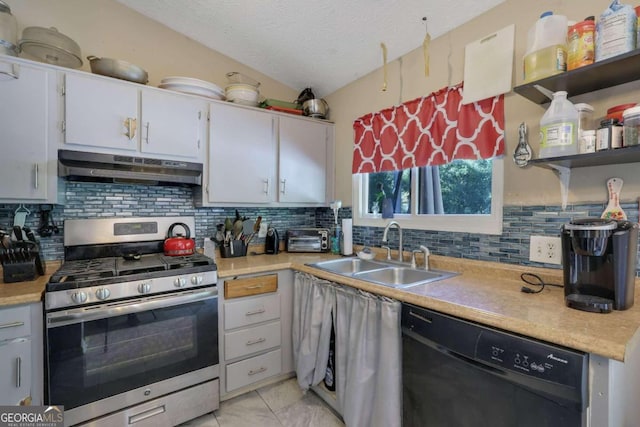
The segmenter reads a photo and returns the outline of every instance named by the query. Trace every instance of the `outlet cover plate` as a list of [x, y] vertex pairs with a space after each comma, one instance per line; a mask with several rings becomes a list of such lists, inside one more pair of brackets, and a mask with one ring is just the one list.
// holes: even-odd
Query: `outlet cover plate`
[[549, 264], [562, 265], [561, 245], [561, 241], [560, 237], [550, 236], [536, 236], [532, 235], [530, 238], [530, 249], [529, 260], [531, 261]]

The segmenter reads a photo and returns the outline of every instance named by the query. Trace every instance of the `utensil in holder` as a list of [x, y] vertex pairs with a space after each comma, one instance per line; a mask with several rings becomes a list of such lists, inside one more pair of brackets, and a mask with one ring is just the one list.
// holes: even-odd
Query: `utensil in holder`
[[[226, 258], [246, 256], [247, 248], [243, 240], [232, 240], [229, 242], [229, 246], [220, 246], [220, 254], [222, 258]], [[232, 250], [230, 245], [233, 245], [233, 250]]]

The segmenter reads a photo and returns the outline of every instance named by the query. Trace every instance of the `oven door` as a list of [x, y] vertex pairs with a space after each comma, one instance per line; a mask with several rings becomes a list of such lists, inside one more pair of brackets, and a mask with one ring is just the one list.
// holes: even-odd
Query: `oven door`
[[[217, 288], [211, 288], [143, 298], [121, 302], [48, 313], [46, 314], [47, 380], [48, 403], [64, 406], [65, 410], [82, 406], [138, 388], [169, 379], [218, 364]], [[200, 378], [199, 383], [212, 378]]]

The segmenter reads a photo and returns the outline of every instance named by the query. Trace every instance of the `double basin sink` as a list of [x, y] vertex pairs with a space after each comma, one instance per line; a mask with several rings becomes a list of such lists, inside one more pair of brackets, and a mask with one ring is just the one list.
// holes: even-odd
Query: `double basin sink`
[[427, 270], [409, 267], [403, 264], [391, 262], [363, 260], [358, 258], [344, 258], [342, 259], [324, 261], [306, 265], [316, 268], [344, 276], [377, 284], [395, 288], [405, 288], [413, 286], [421, 285], [452, 277], [459, 273], [440, 270]]

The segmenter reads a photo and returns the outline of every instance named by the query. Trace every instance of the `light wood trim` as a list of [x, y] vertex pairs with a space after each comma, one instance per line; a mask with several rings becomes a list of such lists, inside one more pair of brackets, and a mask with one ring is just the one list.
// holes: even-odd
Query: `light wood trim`
[[273, 292], [277, 292], [277, 274], [272, 274], [240, 279], [226, 280], [224, 292], [225, 299], [229, 299], [260, 294]]

